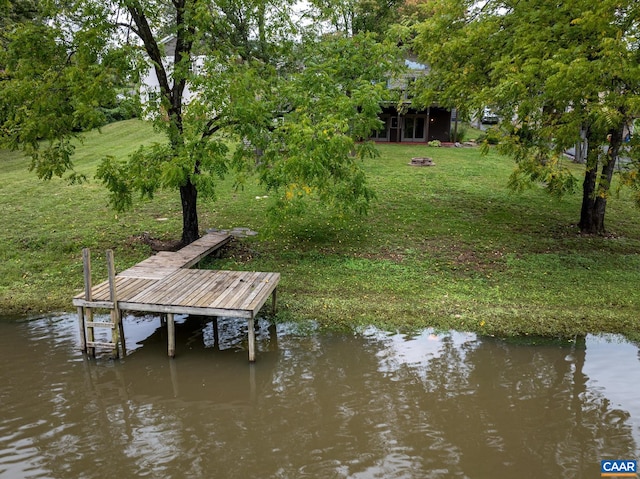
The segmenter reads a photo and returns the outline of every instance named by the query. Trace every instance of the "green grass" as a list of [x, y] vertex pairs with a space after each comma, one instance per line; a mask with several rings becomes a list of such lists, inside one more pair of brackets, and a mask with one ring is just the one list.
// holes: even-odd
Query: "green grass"
[[[251, 181], [243, 191], [233, 191], [230, 181], [220, 185], [219, 200], [200, 203], [200, 228], [246, 226], [260, 232], [258, 236], [233, 243], [224, 258], [209, 262], [216, 268], [275, 271], [282, 272], [279, 320], [314, 321], [327, 328], [354, 328], [371, 324], [390, 329], [433, 328], [467, 330], [503, 336], [524, 335], [564, 336], [612, 331], [640, 340], [640, 290], [640, 213], [625, 192], [609, 201], [607, 216], [608, 237], [588, 237], [577, 234], [580, 194], [557, 201], [538, 188], [514, 195], [505, 187], [514, 162], [494, 153], [482, 157], [478, 148], [430, 148], [425, 146], [381, 145], [381, 157], [364, 163], [378, 198], [365, 218], [344, 218], [313, 204], [305, 215], [278, 225], [269, 224], [267, 213], [268, 200], [255, 198], [266, 193]], [[4, 227], [1, 234], [0, 312], [19, 313], [71, 310], [71, 296], [82, 288], [81, 248], [92, 247], [96, 280], [105, 279], [102, 251], [114, 248], [118, 271], [152, 254], [149, 247], [134, 239], [144, 231], [164, 240], [180, 237], [181, 219], [177, 192], [165, 192], [150, 201], [139, 203], [133, 211], [118, 216], [108, 208], [106, 191], [94, 181], [81, 186], [69, 186], [59, 179], [41, 183], [27, 169], [28, 162], [16, 153], [1, 152], [2, 178], [0, 198]], [[76, 168], [92, 176], [99, 158], [106, 152], [120, 156], [136, 149], [142, 143], [158, 139], [148, 125], [135, 120], [107, 126], [100, 135], [91, 132], [77, 149]], [[414, 167], [407, 165], [413, 156], [432, 156], [434, 167]], [[568, 163], [578, 178], [583, 173], [579, 166]]]

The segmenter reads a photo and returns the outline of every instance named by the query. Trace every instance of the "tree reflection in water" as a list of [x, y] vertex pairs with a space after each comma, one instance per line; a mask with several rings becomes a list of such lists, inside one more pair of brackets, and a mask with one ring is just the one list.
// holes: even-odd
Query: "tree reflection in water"
[[[27, 323], [0, 324], [0, 345], [5, 353], [0, 363], [3, 415], [0, 419], [0, 477], [103, 478], [105, 471], [124, 477], [325, 478], [522, 477], [598, 477], [600, 458], [636, 458], [640, 452], [632, 425], [640, 422], [640, 410], [625, 411], [610, 399], [597, 381], [609, 372], [593, 370], [588, 378], [590, 342], [583, 337], [571, 342], [530, 346], [459, 333], [435, 334], [428, 331], [409, 337], [370, 330], [357, 334], [295, 332], [281, 324], [277, 333], [263, 320], [258, 327], [258, 362], [250, 367], [246, 361], [246, 325], [221, 319], [217, 327], [207, 318], [189, 318], [177, 326], [177, 359], [167, 360], [165, 330], [157, 329], [122, 361], [90, 360], [81, 355], [74, 340], [75, 318], [53, 321], [43, 320]], [[150, 329], [146, 319], [129, 320], [125, 328], [135, 338], [136, 320], [144, 330]], [[640, 377], [640, 367], [633, 351], [628, 369]]]

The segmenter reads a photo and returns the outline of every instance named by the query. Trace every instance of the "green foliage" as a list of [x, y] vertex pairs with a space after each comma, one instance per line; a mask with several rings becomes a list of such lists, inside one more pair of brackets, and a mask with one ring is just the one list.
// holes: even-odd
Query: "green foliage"
[[640, 208], [640, 129], [634, 128], [629, 140], [626, 144], [622, 154], [626, 156], [628, 163], [624, 165], [619, 175], [620, 183], [617, 189], [617, 194], [621, 195], [623, 187], [629, 187], [633, 192], [633, 198], [637, 207]]
[[312, 0], [308, 3], [314, 6], [316, 10], [312, 15], [318, 25], [328, 22], [336, 30], [348, 36], [364, 33], [372, 33], [383, 37], [389, 25], [395, 22], [399, 16], [399, 8], [402, 2], [398, 0]]
[[578, 185], [578, 181], [568, 167], [562, 166], [562, 161], [556, 156], [542, 162], [530, 157], [518, 162], [517, 167], [509, 178], [508, 186], [515, 191], [521, 192], [526, 188], [541, 184], [553, 195], [560, 198], [567, 194], [574, 193]]
[[[147, 199], [163, 188], [180, 190], [184, 218], [183, 242], [191, 241], [198, 236], [196, 198], [215, 198], [219, 180], [232, 173], [237, 187], [242, 187], [253, 172], [284, 202], [306, 196], [340, 210], [363, 212], [373, 197], [360, 162], [373, 148], [358, 142], [380, 126], [377, 117], [385, 76], [397, 68], [397, 47], [379, 42], [375, 34], [341, 35], [318, 35], [314, 26], [304, 28], [294, 24], [287, 2], [235, 2], [203, 0], [168, 2], [153, 0], [145, 2], [80, 0], [72, 2], [44, 2], [41, 21], [27, 21], [12, 33], [2, 60], [8, 80], [0, 95], [0, 104], [10, 112], [2, 120], [2, 135], [9, 147], [23, 149], [33, 155], [33, 167], [43, 179], [60, 176], [74, 167], [68, 143], [79, 132], [134, 113], [116, 102], [116, 94], [140, 78], [140, 73], [151, 66], [158, 80], [157, 101], [151, 101], [144, 108], [167, 141], [143, 147], [127, 161], [105, 158], [96, 175], [110, 191], [110, 203], [119, 210], [132, 206], [135, 193]], [[48, 142], [51, 146], [41, 154], [38, 150]], [[167, 35], [172, 39], [166, 45], [160, 40]], [[228, 150], [229, 141], [238, 147]]]
[[101, 107], [100, 110], [104, 116], [105, 124], [132, 119], [139, 117], [141, 113], [140, 106], [137, 101], [131, 98], [116, 102], [118, 103], [111, 107]]
[[[133, 205], [133, 192], [138, 192], [141, 198], [153, 199], [155, 193], [161, 189], [175, 189], [189, 181], [194, 183], [204, 198], [215, 198], [215, 188], [216, 180], [222, 179], [227, 172], [226, 147], [223, 143], [213, 142], [187, 142], [180, 156], [176, 156], [176, 150], [168, 144], [157, 143], [139, 148], [127, 161], [117, 161], [111, 157], [105, 157], [97, 168], [96, 178], [102, 181], [110, 193], [110, 204], [118, 211], [124, 211]], [[198, 166], [198, 174], [194, 173], [196, 162]]]
[[101, 180], [107, 187], [110, 192], [110, 202], [116, 211], [124, 211], [132, 205], [132, 195], [131, 186], [127, 180], [128, 178], [127, 171], [124, 163], [118, 161], [114, 158], [110, 156], [106, 156], [98, 167], [96, 173], [96, 177]]
[[[556, 157], [586, 138], [589, 153], [583, 190], [584, 201], [580, 225], [588, 232], [603, 232], [604, 205], [613, 172], [612, 164], [602, 148], [611, 137], [610, 151], [615, 155], [619, 147], [624, 125], [639, 114], [640, 71], [638, 35], [638, 4], [634, 1], [605, 0], [595, 3], [585, 0], [560, 3], [544, 0], [510, 3], [489, 0], [482, 4], [469, 0], [433, 0], [424, 12], [421, 22], [414, 26], [415, 38], [413, 49], [432, 67], [431, 74], [424, 79], [422, 96], [459, 109], [461, 113], [478, 112], [488, 106], [502, 118], [504, 137], [500, 139], [500, 149], [516, 158], [518, 170], [512, 178], [512, 185], [519, 188], [524, 177], [543, 182], [553, 195], [574, 189], [576, 179], [552, 166]], [[496, 143], [488, 131], [484, 141]]]
[[31, 12], [28, 19], [16, 24], [3, 36], [3, 48], [0, 52], [0, 64], [4, 67], [0, 95], [0, 141], [4, 146], [14, 149], [23, 149], [32, 159], [30, 168], [36, 172], [39, 178], [50, 179], [55, 176], [61, 177], [69, 171], [69, 181], [76, 181], [82, 177], [73, 171], [71, 140], [79, 132], [105, 124], [105, 116], [101, 106], [114, 103], [117, 72], [115, 65], [119, 49], [110, 45], [107, 37], [89, 36], [85, 38], [70, 36], [68, 29], [73, 29], [72, 22], [59, 24], [49, 17], [44, 16], [44, 7], [39, 11]]
[[504, 137], [504, 135], [499, 128], [495, 127], [491, 127], [482, 133], [477, 137], [477, 141], [485, 145], [496, 145], [500, 144]]
[[38, 143], [36, 147], [29, 147], [26, 151], [31, 155], [31, 162], [29, 168], [30, 171], [35, 171], [39, 178], [47, 180], [51, 179], [54, 175], [60, 177], [69, 169], [72, 167], [71, 157], [74, 151], [74, 147], [68, 139], [62, 139], [58, 141], [53, 141], [42, 148]]
[[456, 141], [459, 142], [463, 142], [467, 138], [468, 132], [467, 127], [466, 127], [462, 125], [458, 124], [456, 132]]
[[266, 186], [274, 200], [273, 210], [280, 219], [304, 213], [307, 203], [319, 202], [338, 211], [364, 213], [374, 195], [367, 185], [361, 162], [375, 153], [372, 143], [359, 141], [370, 136], [370, 132], [379, 127], [378, 113], [384, 88], [380, 81], [397, 66], [397, 53], [392, 45], [378, 43], [372, 35], [364, 34], [349, 38], [339, 34], [304, 41], [298, 46], [297, 55], [304, 68], [297, 68], [284, 74], [267, 65], [246, 63], [229, 63], [225, 69], [226, 75], [203, 83], [202, 106], [195, 111], [211, 109], [219, 97], [230, 99], [217, 109], [219, 115], [216, 124], [239, 143], [230, 164], [240, 185], [246, 181], [245, 175], [255, 170], [261, 183]]

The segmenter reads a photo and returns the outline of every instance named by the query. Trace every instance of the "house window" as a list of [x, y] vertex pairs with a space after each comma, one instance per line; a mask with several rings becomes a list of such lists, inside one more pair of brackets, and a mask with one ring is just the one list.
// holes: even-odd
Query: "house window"
[[406, 140], [414, 140], [416, 141], [425, 139], [425, 133], [426, 117], [422, 116], [407, 116], [404, 118], [403, 139]]
[[381, 129], [373, 132], [371, 138], [378, 140], [389, 140], [389, 128], [390, 118], [384, 116], [379, 119], [383, 122]]

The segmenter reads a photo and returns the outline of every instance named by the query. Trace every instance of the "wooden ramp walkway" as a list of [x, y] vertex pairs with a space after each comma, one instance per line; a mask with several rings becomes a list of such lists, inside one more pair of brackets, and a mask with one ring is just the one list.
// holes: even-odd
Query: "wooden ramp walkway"
[[[246, 318], [248, 322], [249, 361], [255, 361], [255, 341], [254, 318], [271, 295], [275, 312], [277, 287], [280, 277], [280, 273], [189, 269], [205, 257], [231, 240], [231, 236], [218, 233], [211, 233], [176, 252], [161, 252], [116, 275], [113, 271], [113, 252], [106, 252], [110, 279], [92, 288], [90, 277], [90, 260], [88, 250], [83, 250], [85, 261], [85, 291], [73, 298], [73, 303], [78, 309], [79, 324], [81, 332], [81, 346], [84, 351], [88, 349], [95, 353], [95, 347], [110, 347], [118, 355], [118, 341], [122, 344], [123, 355], [125, 350], [124, 335], [121, 318], [121, 310], [158, 313], [166, 317], [168, 332], [168, 353], [172, 358], [175, 354], [175, 333], [174, 314], [184, 314]], [[94, 340], [94, 327], [107, 327], [112, 329], [112, 342], [99, 342]], [[111, 322], [94, 322], [92, 311], [95, 307], [111, 310]]]

